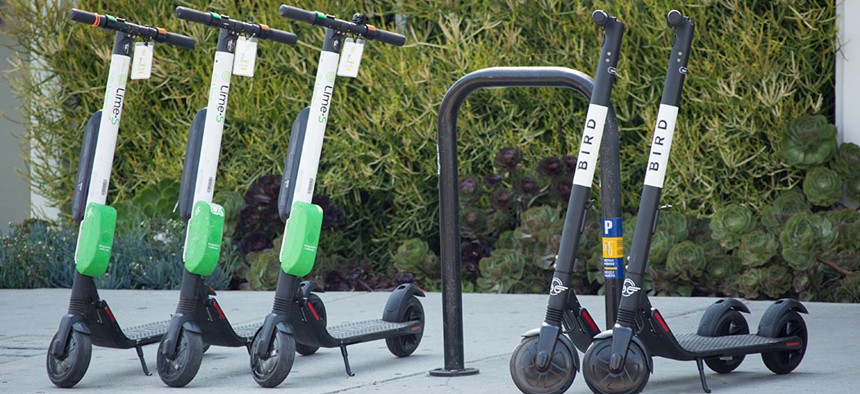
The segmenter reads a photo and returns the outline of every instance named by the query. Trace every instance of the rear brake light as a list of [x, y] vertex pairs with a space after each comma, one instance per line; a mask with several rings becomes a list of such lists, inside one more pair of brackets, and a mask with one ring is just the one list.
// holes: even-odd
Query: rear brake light
[[581, 314], [583, 318], [590, 327], [593, 333], [599, 331], [597, 326], [593, 319], [587, 311], [583, 309], [581, 313]]
[[801, 345], [801, 342], [797, 341], [793, 341], [795, 342], [787, 342], [785, 345], [785, 346], [790, 347], [797, 347]]
[[666, 323], [658, 311], [654, 310], [654, 315], [660, 325], [664, 331], [664, 332], [668, 333], [669, 329]]

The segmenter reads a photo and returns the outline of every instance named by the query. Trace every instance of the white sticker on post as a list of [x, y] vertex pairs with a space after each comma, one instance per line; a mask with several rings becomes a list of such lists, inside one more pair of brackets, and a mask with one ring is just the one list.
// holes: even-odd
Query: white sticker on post
[[345, 41], [340, 60], [337, 72], [337, 76], [341, 76], [355, 78], [358, 76], [359, 68], [364, 48], [364, 39], [358, 39], [354, 40], [347, 37]]
[[253, 77], [257, 52], [257, 39], [252, 37], [248, 38], [244, 36], [240, 36], [237, 41], [234, 59], [233, 74], [238, 76]]
[[154, 42], [148, 41], [146, 42], [139, 42], [135, 44], [133, 55], [132, 70], [130, 78], [134, 80], [145, 79], [149, 79], [151, 75], [152, 64], [153, 60]]

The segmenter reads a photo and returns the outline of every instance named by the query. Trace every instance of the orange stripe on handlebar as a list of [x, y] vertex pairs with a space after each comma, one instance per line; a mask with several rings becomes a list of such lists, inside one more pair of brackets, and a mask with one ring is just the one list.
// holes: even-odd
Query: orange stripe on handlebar
[[157, 27], [156, 26], [156, 30], [157, 30], [159, 34], [167, 34], [167, 33], [166, 29], [161, 28]]
[[269, 30], [269, 26], [268, 26], [265, 24], [260, 24], [260, 27], [264, 30]]
[[375, 26], [371, 25], [370, 26], [369, 24], [365, 26], [369, 29], [368, 30], [372, 31], [376, 31], [377, 30]]
[[100, 15], [96, 13], [95, 15], [96, 17], [94, 23], [90, 26], [97, 27], [98, 27], [100, 22]]

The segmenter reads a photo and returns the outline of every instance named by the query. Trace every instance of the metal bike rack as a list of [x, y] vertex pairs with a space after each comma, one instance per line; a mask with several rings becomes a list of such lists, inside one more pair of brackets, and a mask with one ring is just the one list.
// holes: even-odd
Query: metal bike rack
[[[593, 87], [593, 80], [583, 72], [561, 67], [493, 67], [472, 72], [463, 77], [451, 86], [442, 101], [438, 115], [437, 158], [439, 178], [440, 214], [440, 256], [442, 273], [444, 367], [430, 371], [431, 376], [462, 376], [479, 373], [477, 369], [464, 367], [464, 352], [462, 311], [461, 268], [459, 221], [456, 127], [457, 116], [462, 102], [474, 91], [484, 88], [507, 87], [549, 87], [570, 88], [590, 99]], [[610, 107], [600, 151], [601, 198], [604, 218], [621, 217], [619, 146], [618, 125], [614, 109]], [[606, 281], [606, 294], [607, 328], [613, 325], [617, 313], [622, 277]]]

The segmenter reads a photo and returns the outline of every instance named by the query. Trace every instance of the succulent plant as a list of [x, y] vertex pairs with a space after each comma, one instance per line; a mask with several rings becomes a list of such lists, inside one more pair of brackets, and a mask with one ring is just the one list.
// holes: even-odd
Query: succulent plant
[[515, 197], [511, 191], [507, 189], [501, 188], [496, 190], [491, 194], [490, 199], [490, 204], [493, 209], [498, 211], [502, 211], [510, 209], [515, 199]]
[[849, 178], [844, 180], [844, 195], [849, 198], [855, 201], [860, 201], [860, 178]]
[[252, 183], [249, 187], [244, 196], [245, 201], [248, 206], [262, 206], [269, 205], [273, 203], [277, 203], [281, 180], [281, 176], [272, 174], [262, 176]]
[[855, 272], [842, 279], [839, 284], [839, 286], [836, 291], [836, 300], [840, 302], [848, 302], [853, 303], [860, 302], [860, 272]]
[[860, 169], [860, 148], [857, 144], [845, 142], [841, 144], [838, 148], [833, 161], [830, 162], [831, 167], [843, 177], [847, 179], [855, 179], [860, 178], [860, 172], [857, 171]]
[[440, 270], [439, 259], [431, 250], [427, 242], [420, 239], [410, 239], [401, 244], [395, 253], [393, 259], [393, 264], [395, 268], [402, 272], [408, 272], [422, 278], [438, 278]]
[[514, 179], [514, 191], [521, 195], [528, 196], [532, 196], [536, 194], [540, 191], [540, 186], [536, 179], [529, 176], [519, 176]]
[[800, 191], [796, 189], [791, 189], [781, 193], [777, 199], [770, 205], [765, 207], [762, 211], [762, 224], [770, 231], [776, 234], [779, 234], [787, 221], [792, 217], [800, 213], [811, 213], [811, 205]]
[[680, 274], [687, 274], [687, 277], [694, 276], [704, 271], [706, 261], [703, 248], [691, 241], [683, 241], [672, 248], [667, 256], [666, 267], [668, 271]]
[[832, 224], [837, 234], [835, 244], [837, 249], [846, 250], [860, 250], [860, 212], [850, 209], [845, 208], [826, 212], [825, 215]]
[[479, 263], [482, 277], [478, 279], [478, 284], [482, 291], [500, 293], [506, 293], [516, 285], [522, 277], [525, 264], [525, 259], [515, 251], [510, 249], [496, 249], [490, 257], [483, 258]]
[[213, 201], [223, 207], [225, 212], [224, 237], [231, 238], [235, 237], [241, 211], [244, 205], [244, 198], [240, 193], [233, 191], [223, 191], [218, 193], [214, 196]]
[[768, 298], [775, 299], [780, 298], [791, 289], [793, 282], [792, 276], [787, 267], [779, 265], [772, 265], [762, 270], [762, 282], [759, 288], [761, 292], [765, 294]]
[[577, 167], [578, 161], [576, 156], [564, 155], [561, 160], [565, 163], [565, 173], [570, 176], [574, 175]]
[[534, 236], [550, 226], [554, 221], [559, 220], [560, 214], [555, 208], [546, 206], [537, 206], [529, 209], [522, 213], [521, 218], [522, 227], [525, 232]]
[[829, 124], [825, 116], [821, 115], [804, 115], [790, 122], [782, 129], [778, 149], [780, 154], [788, 164], [800, 168], [809, 168], [823, 164], [830, 160], [836, 151], [836, 137], [837, 131], [834, 125]]
[[771, 233], [760, 229], [756, 229], [741, 240], [739, 246], [736, 251], [736, 253], [743, 265], [749, 267], [758, 267], [766, 264], [779, 251], [779, 243], [776, 236]]
[[463, 237], [470, 238], [476, 238], [486, 230], [487, 224], [487, 215], [481, 209], [469, 206], [461, 208], [460, 217], [460, 230]]
[[761, 288], [764, 278], [763, 270], [760, 268], [753, 268], [747, 270], [739, 276], [736, 284], [741, 294], [746, 298], [753, 299], [758, 298], [761, 292]]
[[543, 158], [539, 162], [537, 168], [537, 173], [542, 176], [548, 178], [554, 178], [563, 175], [566, 169], [566, 166], [564, 162], [556, 156], [551, 156]]
[[834, 204], [842, 194], [842, 179], [837, 172], [829, 168], [823, 167], [817, 167], [809, 171], [806, 175], [803, 182], [803, 192], [811, 203], [818, 206], [829, 206]]
[[483, 177], [483, 183], [488, 189], [493, 190], [501, 184], [505, 177], [497, 173], [489, 173]]
[[507, 147], [500, 150], [495, 157], [495, 163], [497, 167], [511, 172], [517, 169], [523, 158], [523, 152], [519, 148], [513, 147]]
[[709, 254], [705, 252], [706, 259], [708, 260], [707, 265], [708, 269], [707, 272], [709, 278], [715, 279], [718, 281], [722, 281], [739, 273], [741, 265], [740, 259], [736, 256], [723, 253], [715, 254]]
[[675, 244], [673, 237], [667, 231], [658, 231], [653, 234], [648, 255], [648, 260], [650, 265], [663, 266], [666, 261], [668, 254]]
[[459, 200], [460, 204], [466, 204], [473, 203], [481, 198], [481, 182], [473, 175], [470, 174], [459, 177]]
[[829, 247], [836, 237], [836, 233], [831, 223], [826, 217], [807, 213], [800, 213], [790, 219], [783, 229], [780, 235], [780, 240], [782, 247], [782, 255], [792, 268], [798, 271], [803, 271], [814, 265], [816, 257]]
[[688, 236], [687, 218], [679, 212], [674, 210], [661, 210], [658, 216], [657, 223], [657, 230], [667, 232], [674, 243], [678, 243], [684, 241]]
[[751, 211], [747, 208], [738, 204], [731, 204], [716, 210], [710, 222], [709, 226], [712, 231], [712, 238], [719, 241], [724, 248], [731, 249], [735, 248], [739, 243], [741, 238], [755, 228], [756, 224], [756, 220]]
[[260, 232], [250, 232], [243, 237], [239, 244], [241, 252], [246, 255], [253, 252], [257, 252], [273, 248], [274, 244], [267, 234]]
[[280, 263], [277, 251], [271, 249], [264, 251], [252, 252], [246, 255], [246, 261], [250, 263], [250, 270], [247, 279], [252, 289], [259, 290], [273, 290], [276, 286], [280, 268]]
[[572, 190], [572, 181], [573, 179], [571, 175], [563, 175], [552, 182], [551, 187], [552, 187], [550, 195], [560, 205], [566, 207], [568, 201], [569, 201]]

